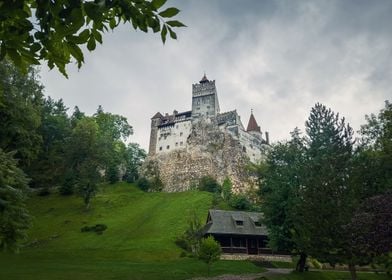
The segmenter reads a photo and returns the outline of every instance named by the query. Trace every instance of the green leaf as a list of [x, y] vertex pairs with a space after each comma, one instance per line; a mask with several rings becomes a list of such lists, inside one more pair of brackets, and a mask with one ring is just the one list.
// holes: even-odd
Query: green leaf
[[78, 42], [76, 42], [80, 44], [79, 42], [83, 43], [87, 42], [87, 41], [90, 36], [90, 31], [87, 29], [85, 29], [85, 30], [81, 32], [78, 36]]
[[177, 37], [176, 33], [169, 28], [167, 29], [169, 29], [170, 37], [173, 39], [177, 39]]
[[113, 29], [116, 27], [116, 22], [115, 18], [111, 18], [109, 22], [109, 26], [112, 30]]
[[94, 37], [96, 40], [97, 41], [101, 44], [102, 44], [102, 36], [100, 32], [93, 29], [92, 32], [94, 36]]
[[96, 47], [96, 43], [94, 37], [90, 37], [90, 39], [89, 39], [87, 44], [87, 48], [89, 51], [93, 51]]
[[41, 48], [41, 45], [40, 44], [36, 42], [37, 43], [33, 43], [30, 47], [30, 51], [34, 53], [38, 52]]
[[171, 21], [167, 21], [166, 23], [172, 27], [186, 27], [186, 25], [185, 25], [179, 21], [175, 20]]
[[153, 0], [152, 3], [152, 4], [155, 9], [159, 9], [161, 7], [165, 4], [167, 0]]
[[165, 44], [167, 32], [167, 28], [166, 25], [163, 25], [163, 27], [161, 33], [161, 37], [163, 44]]
[[7, 49], [7, 52], [10, 58], [13, 62], [18, 68], [22, 69], [23, 67], [22, 59], [19, 53], [14, 49]]
[[68, 44], [69, 50], [71, 54], [76, 60], [78, 64], [78, 68], [81, 68], [82, 64], [83, 61], [84, 63], [84, 58], [83, 53], [80, 48], [76, 44], [70, 43]]
[[159, 13], [160, 16], [168, 18], [172, 17], [178, 14], [180, 10], [176, 8], [172, 7], [170, 8], [169, 8]]

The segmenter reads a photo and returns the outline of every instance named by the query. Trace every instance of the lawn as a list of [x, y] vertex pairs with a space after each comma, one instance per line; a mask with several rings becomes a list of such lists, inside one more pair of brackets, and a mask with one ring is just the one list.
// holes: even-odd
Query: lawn
[[[321, 272], [317, 271], [311, 272], [307, 272], [303, 273], [294, 272], [284, 276], [275, 277], [269, 278], [275, 280], [351, 280], [350, 272], [332, 271], [323, 271]], [[359, 280], [391, 280], [391, 277], [384, 274], [379, 274], [362, 272], [357, 274]]]
[[[104, 186], [92, 203], [91, 209], [86, 212], [82, 203], [82, 199], [76, 196], [63, 197], [55, 194], [45, 197], [33, 197], [28, 201], [29, 208], [34, 218], [26, 245], [18, 255], [0, 253], [0, 279], [166, 279], [184, 279], [205, 274], [207, 270], [205, 264], [195, 259], [180, 257], [181, 251], [174, 243], [175, 238], [185, 230], [190, 212], [194, 210], [204, 223], [212, 200], [212, 194], [203, 192], [193, 191], [178, 193], [144, 193], [133, 185], [122, 183], [120, 184]], [[263, 270], [249, 262], [220, 261], [212, 267], [212, 275], [227, 273], [254, 273]], [[91, 232], [81, 232], [81, 227], [104, 223], [108, 229], [101, 235]]]

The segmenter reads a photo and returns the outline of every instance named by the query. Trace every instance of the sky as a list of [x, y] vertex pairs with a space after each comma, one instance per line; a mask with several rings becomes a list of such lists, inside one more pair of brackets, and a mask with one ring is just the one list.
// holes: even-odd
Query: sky
[[148, 148], [151, 117], [157, 112], [168, 113], [191, 110], [192, 84], [198, 82], [205, 72], [208, 78], [216, 81], [221, 112], [237, 109], [246, 127], [252, 109], [261, 130], [269, 132], [271, 142], [283, 141], [290, 138], [290, 131], [297, 127], [304, 131], [304, 124], [312, 107], [319, 101], [339, 114], [357, 131], [365, 121], [365, 114], [376, 113], [384, 106], [384, 100], [392, 100], [392, 1], [386, 0], [317, 0], [217, 0], [213, 1], [187, 0], [169, 0], [164, 7], [174, 6], [182, 10], [176, 18], [187, 24], [186, 28], [177, 29], [178, 40], [169, 40], [163, 45], [158, 34], [137, 32], [129, 25], [123, 25], [103, 36], [104, 43], [92, 52], [85, 51], [85, 63], [79, 71], [74, 63], [68, 67], [69, 79], [64, 78], [58, 71], [41, 67], [41, 80], [45, 87], [46, 95], [56, 99], [62, 98], [71, 111], [75, 105], [88, 114], [93, 114], [101, 104], [105, 111], [126, 116], [135, 131], [128, 141], [139, 143], [144, 149]]

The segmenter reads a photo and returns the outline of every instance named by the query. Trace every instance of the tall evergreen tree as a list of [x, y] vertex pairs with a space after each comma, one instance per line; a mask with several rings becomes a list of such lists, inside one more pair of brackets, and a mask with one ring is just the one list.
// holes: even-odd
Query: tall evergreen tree
[[28, 181], [24, 173], [17, 165], [17, 161], [13, 157], [13, 153], [6, 153], [0, 147], [0, 250], [9, 251], [14, 251], [18, 249], [20, 243], [26, 236], [26, 231], [29, 227], [30, 217], [25, 205], [27, 186]]
[[348, 124], [330, 109], [318, 103], [312, 109], [306, 125], [306, 142], [304, 168], [302, 174], [301, 186], [298, 190], [298, 200], [294, 210], [296, 214], [294, 237], [295, 243], [312, 256], [332, 264], [347, 261], [344, 249], [345, 239], [344, 241], [343, 225], [347, 224], [352, 215], [355, 202], [353, 190], [350, 186], [349, 179], [353, 145], [353, 131]]

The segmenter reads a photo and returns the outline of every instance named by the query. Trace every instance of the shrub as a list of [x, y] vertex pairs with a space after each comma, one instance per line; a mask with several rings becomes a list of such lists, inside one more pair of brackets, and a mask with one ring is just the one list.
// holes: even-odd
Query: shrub
[[100, 235], [101, 234], [107, 229], [107, 226], [104, 224], [97, 224], [94, 226], [85, 226], [81, 228], [81, 232], [94, 232]]
[[75, 177], [71, 172], [67, 172], [64, 179], [63, 183], [60, 187], [59, 189], [59, 193], [62, 195], [70, 195], [74, 193], [75, 184], [76, 182]]
[[252, 206], [251, 202], [247, 199], [245, 195], [241, 194], [235, 195], [233, 194], [230, 199], [229, 204], [232, 207], [238, 210], [251, 210]]
[[136, 185], [143, 191], [147, 192], [150, 188], [151, 187], [151, 183], [147, 178], [143, 177], [139, 178], [136, 182]]
[[220, 193], [221, 189], [221, 187], [219, 184], [216, 180], [216, 179], [210, 176], [205, 176], [201, 178], [199, 182], [199, 190], [214, 193]]
[[216, 261], [219, 260], [221, 253], [221, 248], [218, 242], [211, 236], [208, 237], [201, 240], [200, 247], [198, 255], [199, 259], [205, 262], [208, 266], [208, 274], [209, 276], [210, 268], [211, 264]]

